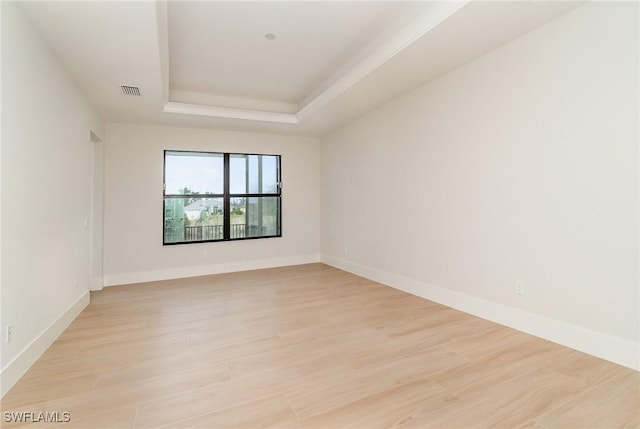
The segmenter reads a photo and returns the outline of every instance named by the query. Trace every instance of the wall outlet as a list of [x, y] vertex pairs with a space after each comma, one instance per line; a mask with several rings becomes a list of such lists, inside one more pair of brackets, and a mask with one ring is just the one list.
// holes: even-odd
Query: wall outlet
[[6, 334], [6, 342], [7, 344], [12, 342], [13, 338], [13, 328], [12, 324], [8, 324], [10, 325], [7, 325]]
[[525, 292], [524, 282], [522, 281], [516, 281], [515, 286], [515, 290], [517, 294], [523, 295]]

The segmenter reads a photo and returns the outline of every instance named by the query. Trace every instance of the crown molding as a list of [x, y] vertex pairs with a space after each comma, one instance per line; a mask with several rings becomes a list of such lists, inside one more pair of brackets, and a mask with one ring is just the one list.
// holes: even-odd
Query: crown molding
[[164, 104], [163, 112], [168, 113], [174, 113], [190, 115], [205, 116], [266, 122], [271, 122], [287, 124], [298, 124], [297, 114], [292, 113], [272, 112], [216, 106], [199, 105], [186, 103], [179, 103], [170, 101]]
[[169, 58], [168, 21], [168, 6], [166, 0], [161, 0], [156, 2], [156, 11], [157, 31], [160, 66], [160, 72], [162, 87], [162, 97], [163, 103], [169, 102], [170, 90], [169, 69], [170, 71]]
[[[296, 113], [260, 110], [267, 101], [255, 100], [259, 108], [253, 109], [220, 105], [200, 104], [172, 101], [169, 76], [168, 20], [167, 1], [157, 1], [158, 34], [164, 102], [163, 112], [181, 114], [288, 124], [297, 124], [307, 119], [315, 112], [325, 106], [360, 82], [373, 72], [468, 4], [472, 0], [452, 1], [445, 1], [430, 3], [426, 10], [388, 34], [384, 33], [365, 47], [350, 62], [345, 64], [335, 73], [319, 85], [305, 98], [309, 101], [301, 105]], [[210, 94], [210, 98], [226, 98]]]
[[470, 0], [451, 2], [438, 2], [431, 4], [429, 8], [401, 28], [381, 43], [374, 50], [369, 46], [365, 47], [363, 51], [370, 51], [366, 56], [357, 62], [338, 78], [330, 78], [331, 82], [326, 88], [307, 103], [297, 112], [300, 121], [308, 118], [311, 114], [327, 104], [348, 90], [391, 59], [407, 48], [434, 28], [468, 4]]

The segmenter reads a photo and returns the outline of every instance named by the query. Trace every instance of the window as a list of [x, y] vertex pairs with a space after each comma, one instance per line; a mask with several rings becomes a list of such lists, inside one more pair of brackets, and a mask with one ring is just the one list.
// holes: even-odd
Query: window
[[164, 151], [164, 233], [163, 244], [167, 245], [199, 242], [224, 241], [281, 236], [281, 198], [280, 155], [272, 155], [198, 152], [183, 151]]

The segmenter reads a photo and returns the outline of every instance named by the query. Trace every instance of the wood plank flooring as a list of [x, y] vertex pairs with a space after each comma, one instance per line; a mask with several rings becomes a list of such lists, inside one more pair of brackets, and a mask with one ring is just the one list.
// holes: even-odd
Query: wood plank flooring
[[93, 293], [88, 307], [2, 400], [2, 412], [69, 412], [70, 423], [2, 423], [3, 427], [106, 428], [359, 428], [640, 428], [640, 373], [437, 304], [321, 264], [299, 266], [116, 287]]

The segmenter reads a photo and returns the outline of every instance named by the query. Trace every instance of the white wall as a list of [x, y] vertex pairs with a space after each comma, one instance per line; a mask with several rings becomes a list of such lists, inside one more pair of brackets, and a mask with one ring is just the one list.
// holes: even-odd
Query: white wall
[[91, 249], [90, 256], [90, 274], [91, 278], [90, 287], [91, 290], [98, 290], [102, 288], [104, 280], [103, 274], [104, 222], [104, 143], [96, 134], [91, 134], [92, 146], [92, 201], [91, 199], [92, 226], [90, 234]]
[[[118, 124], [109, 124], [106, 129], [105, 152], [105, 236], [104, 261], [105, 285], [130, 283], [319, 261], [320, 257], [319, 176], [319, 143], [317, 139], [309, 138], [198, 129]], [[166, 246], [162, 246], [163, 226], [163, 151], [168, 149], [179, 150], [240, 152], [278, 154], [282, 155], [283, 206], [282, 213], [283, 236], [279, 238]]]
[[[639, 91], [638, 3], [592, 3], [583, 6], [369, 114], [329, 136], [322, 144], [322, 251], [325, 262], [638, 369], [639, 315], [638, 187]], [[513, 288], [517, 279], [525, 282], [525, 295], [516, 295]]]
[[[2, 226], [1, 318], [2, 334], [2, 395], [8, 390], [88, 302], [89, 276], [89, 225], [84, 225], [84, 220], [91, 221], [92, 147], [90, 132], [101, 135], [101, 121], [38, 34], [25, 19], [16, 3], [2, 2], [2, 156], [1, 160]], [[14, 338], [10, 344], [4, 343], [7, 324], [13, 324]]]

